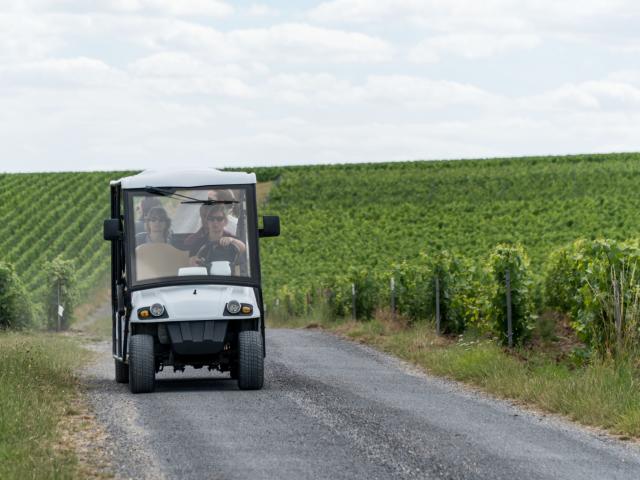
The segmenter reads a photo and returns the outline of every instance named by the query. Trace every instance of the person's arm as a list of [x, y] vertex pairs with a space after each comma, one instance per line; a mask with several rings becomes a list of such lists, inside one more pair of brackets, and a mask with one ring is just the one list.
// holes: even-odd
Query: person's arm
[[206, 254], [205, 250], [207, 245], [205, 243], [205, 245], [201, 247], [195, 255], [190, 257], [189, 260], [189, 264], [192, 266], [205, 266], [206, 260]]
[[232, 246], [236, 249], [239, 254], [243, 254], [246, 250], [246, 246], [243, 242], [236, 238], [228, 236], [224, 236], [219, 240], [219, 244], [223, 247]]

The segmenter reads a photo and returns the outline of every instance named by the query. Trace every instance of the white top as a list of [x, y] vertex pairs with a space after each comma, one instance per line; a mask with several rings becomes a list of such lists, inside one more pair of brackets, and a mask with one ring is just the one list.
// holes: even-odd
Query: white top
[[146, 170], [136, 175], [122, 178], [112, 183], [120, 183], [123, 189], [143, 188], [148, 186], [153, 187], [187, 187], [216, 186], [242, 184], [256, 184], [256, 178], [254, 173], [236, 172], [221, 171], [213, 168], [204, 168], [196, 170]]

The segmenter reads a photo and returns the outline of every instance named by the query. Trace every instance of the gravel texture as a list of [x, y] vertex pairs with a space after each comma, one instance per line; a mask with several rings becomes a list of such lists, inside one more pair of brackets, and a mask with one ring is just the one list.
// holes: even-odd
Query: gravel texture
[[449, 382], [421, 374], [396, 359], [369, 348], [320, 331], [304, 330], [269, 330], [267, 336], [264, 389], [257, 391], [241, 391], [228, 376], [201, 370], [187, 369], [185, 373], [162, 372], [157, 375], [156, 392], [133, 396], [125, 385], [115, 383], [110, 344], [96, 344], [100, 359], [85, 371], [91, 405], [109, 434], [118, 463], [113, 467], [116, 478], [219, 479], [378, 479], [401, 478], [496, 479], [640, 479], [640, 448], [551, 417], [531, 413]]

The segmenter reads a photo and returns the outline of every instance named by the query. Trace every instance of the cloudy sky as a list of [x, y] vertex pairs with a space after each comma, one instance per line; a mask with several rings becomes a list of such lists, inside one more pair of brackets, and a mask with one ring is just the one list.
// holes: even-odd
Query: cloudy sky
[[0, 171], [105, 170], [180, 165], [239, 166], [457, 158], [640, 150], [640, 3], [632, 0], [394, 0], [272, 1], [267, 3], [209, 0], [4, 0], [0, 2]]

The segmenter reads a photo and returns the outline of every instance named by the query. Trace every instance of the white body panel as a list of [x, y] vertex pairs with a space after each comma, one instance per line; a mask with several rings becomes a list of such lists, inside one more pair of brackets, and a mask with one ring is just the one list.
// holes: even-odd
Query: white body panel
[[[132, 292], [132, 308], [131, 323], [167, 322], [184, 321], [255, 318], [260, 317], [260, 311], [256, 299], [253, 288], [241, 286], [205, 285], [188, 285], [182, 286], [159, 287]], [[149, 307], [155, 303], [159, 303], [165, 306], [169, 318], [156, 318], [152, 317], [142, 320], [137, 318], [137, 309], [144, 307]], [[254, 312], [250, 315], [223, 315], [226, 303], [234, 299], [239, 302], [252, 305]]]
[[256, 179], [255, 174], [242, 172], [232, 172], [222, 171], [211, 168], [204, 168], [196, 170], [146, 170], [136, 175], [122, 178], [112, 183], [120, 183], [123, 189], [143, 188], [148, 186], [155, 187], [171, 187], [184, 188], [206, 186], [214, 186], [256, 184]]

